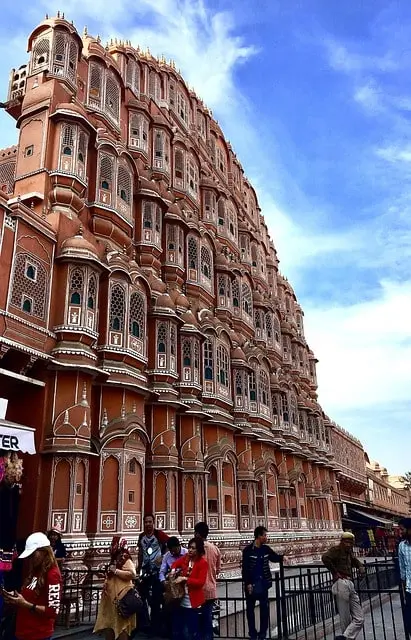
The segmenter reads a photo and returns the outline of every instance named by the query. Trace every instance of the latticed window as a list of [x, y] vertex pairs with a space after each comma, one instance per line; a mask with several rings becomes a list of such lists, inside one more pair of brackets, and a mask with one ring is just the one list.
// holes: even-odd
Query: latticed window
[[198, 167], [193, 157], [189, 157], [187, 161], [187, 172], [186, 183], [188, 191], [196, 200], [198, 197], [198, 188], [199, 176]]
[[298, 421], [298, 409], [297, 400], [295, 395], [296, 394], [292, 392], [290, 395], [290, 412], [291, 424], [296, 425], [298, 426], [299, 422]]
[[13, 193], [15, 176], [16, 162], [13, 160], [0, 164], [0, 190], [5, 193], [9, 194]]
[[211, 253], [207, 246], [202, 245], [201, 250], [201, 272], [204, 277], [201, 281], [211, 287], [212, 273], [212, 262]]
[[150, 201], [143, 201], [142, 206], [142, 237], [144, 242], [155, 244], [160, 247], [161, 245], [161, 208], [156, 204]]
[[63, 155], [68, 156], [74, 156], [75, 133], [75, 129], [77, 128], [72, 125], [67, 124], [62, 127], [62, 147], [61, 151]]
[[239, 240], [241, 255], [241, 259], [246, 262], [249, 262], [250, 258], [250, 240], [248, 235], [246, 234], [240, 234], [239, 236]]
[[139, 97], [140, 89], [140, 68], [137, 62], [130, 57], [127, 64], [126, 79], [126, 83], [128, 87], [132, 90], [137, 97]]
[[239, 282], [237, 278], [235, 278], [232, 282], [232, 298], [233, 306], [235, 309], [239, 309], [240, 305], [240, 293]]
[[237, 216], [235, 211], [234, 210], [233, 205], [230, 205], [228, 209], [228, 231], [234, 240], [236, 240], [237, 234]]
[[279, 319], [275, 314], [274, 319], [274, 337], [275, 341], [278, 346], [281, 346], [281, 327]]
[[125, 300], [125, 289], [121, 284], [117, 283], [111, 286], [109, 324], [110, 330], [115, 331], [123, 331], [125, 322], [125, 311], [126, 307]]
[[204, 199], [203, 203], [204, 209], [204, 219], [210, 221], [215, 222], [216, 212], [216, 197], [214, 193], [210, 191], [204, 191]]
[[62, 72], [56, 70], [61, 68], [65, 65], [67, 37], [66, 34], [62, 32], [56, 31], [54, 34], [53, 60], [53, 72], [58, 74]]
[[131, 214], [132, 192], [132, 182], [131, 171], [126, 164], [120, 161], [118, 166], [117, 183], [117, 204], [119, 211], [129, 218]]
[[197, 127], [200, 137], [204, 140], [206, 140], [206, 120], [204, 115], [199, 111], [197, 111]]
[[169, 171], [169, 141], [165, 131], [155, 130], [154, 135], [153, 164], [155, 168], [160, 170]]
[[50, 56], [50, 42], [48, 38], [42, 38], [36, 42], [33, 48], [32, 55], [32, 71], [38, 70], [48, 65]]
[[165, 354], [167, 350], [167, 324], [165, 323], [159, 323], [157, 327], [157, 352], [160, 354]]
[[252, 317], [253, 312], [252, 305], [252, 297], [250, 288], [246, 283], [242, 283], [242, 307], [244, 312], [247, 316]]
[[224, 227], [225, 225], [225, 218], [226, 214], [225, 207], [225, 200], [221, 197], [218, 201], [218, 226], [220, 227]]
[[[20, 252], [16, 254], [14, 264], [12, 291], [10, 300], [10, 304], [40, 319], [45, 320], [48, 299], [49, 283], [48, 275], [45, 268], [40, 260], [30, 254]], [[35, 279], [31, 278], [27, 270], [28, 264], [35, 268]]]
[[140, 339], [144, 337], [145, 331], [145, 300], [143, 295], [139, 292], [133, 292], [130, 298], [129, 321], [129, 331], [130, 335]]
[[217, 350], [217, 378], [220, 384], [221, 385], [228, 388], [230, 386], [230, 382], [229, 357], [227, 349], [222, 345], [218, 345]]
[[157, 73], [152, 69], [149, 76], [149, 97], [157, 103], [161, 100], [161, 86], [160, 79]]
[[186, 124], [188, 123], [188, 110], [187, 101], [180, 92], [177, 95], [177, 112], [182, 121]]
[[130, 142], [130, 146], [140, 149], [147, 152], [148, 148], [148, 133], [149, 127], [148, 122], [144, 116], [140, 114], [132, 114], [130, 118], [130, 130], [129, 134]]
[[190, 338], [187, 338], [183, 340], [182, 348], [183, 366], [184, 367], [191, 367], [192, 361], [192, 343]]
[[81, 305], [82, 303], [84, 283], [84, 275], [82, 271], [78, 269], [74, 269], [71, 273], [70, 278], [69, 301], [71, 305]]
[[176, 149], [174, 153], [174, 172], [175, 184], [177, 187], [184, 188], [184, 152], [180, 149]]
[[238, 396], [242, 396], [244, 392], [244, 379], [243, 372], [237, 370], [235, 373], [235, 394]]
[[68, 67], [68, 74], [71, 80], [76, 81], [76, 74], [78, 54], [78, 48], [77, 44], [73, 39], [69, 44]]
[[204, 379], [207, 381], [212, 381], [214, 378], [214, 362], [213, 345], [212, 341], [208, 338], [204, 343], [203, 349], [204, 359]]
[[117, 123], [119, 122], [120, 110], [120, 87], [117, 81], [114, 76], [110, 71], [106, 71], [107, 75], [106, 81], [105, 100], [105, 109], [107, 114]]
[[266, 312], [265, 317], [265, 322], [267, 338], [267, 342], [272, 345], [273, 339], [273, 322], [272, 315], [270, 312]]
[[102, 108], [103, 88], [103, 80], [104, 72], [103, 68], [101, 64], [94, 63], [90, 63], [89, 70], [89, 97], [88, 101], [90, 105], [98, 108]]
[[169, 88], [169, 102], [170, 106], [174, 109], [176, 104], [175, 91], [175, 85], [173, 81], [170, 81]]
[[188, 261], [189, 279], [192, 280], [197, 281], [199, 264], [198, 263], [199, 256], [198, 247], [198, 239], [191, 234], [188, 238]]
[[259, 400], [260, 404], [265, 405], [263, 406], [269, 407], [270, 402], [269, 401], [269, 381], [267, 373], [262, 369], [260, 369], [259, 378]]
[[96, 276], [93, 273], [89, 278], [88, 285], [87, 304], [87, 308], [93, 311], [96, 307], [97, 282]]
[[284, 422], [288, 423], [289, 421], [289, 408], [288, 395], [285, 391], [280, 393], [281, 407], [281, 416]]
[[217, 167], [222, 173], [226, 173], [226, 158], [224, 150], [219, 146], [217, 148]]
[[112, 190], [114, 167], [114, 157], [108, 155], [102, 154], [100, 158], [100, 188], [104, 190]]
[[257, 400], [257, 389], [255, 372], [253, 369], [249, 374], [249, 392], [250, 402], [256, 402]]
[[86, 176], [87, 151], [88, 145], [88, 136], [82, 131], [80, 131], [78, 139], [78, 150], [77, 154], [78, 166], [78, 173], [80, 177], [84, 179]]

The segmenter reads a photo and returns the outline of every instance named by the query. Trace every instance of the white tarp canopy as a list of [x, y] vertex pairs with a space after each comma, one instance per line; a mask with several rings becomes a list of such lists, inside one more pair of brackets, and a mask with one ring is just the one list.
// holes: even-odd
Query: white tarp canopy
[[9, 421], [0, 419], [0, 449], [11, 451], [33, 454], [36, 454], [34, 436], [34, 429], [10, 422]]

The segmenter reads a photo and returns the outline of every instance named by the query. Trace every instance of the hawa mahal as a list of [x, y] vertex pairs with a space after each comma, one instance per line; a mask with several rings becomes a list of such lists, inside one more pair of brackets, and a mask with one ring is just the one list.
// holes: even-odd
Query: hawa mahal
[[29, 63], [12, 72], [5, 110], [16, 122], [19, 134], [18, 146], [0, 151], [0, 363], [1, 395], [8, 401], [5, 425], [32, 429], [36, 454], [24, 457], [24, 477], [18, 517], [19, 535], [58, 525], [73, 557], [90, 548], [102, 552], [115, 532], [122, 532], [133, 545], [142, 527], [143, 511], [154, 512], [157, 527], [185, 537], [191, 535], [194, 522], [205, 519], [222, 550], [225, 569], [237, 563], [240, 544], [249, 539], [256, 524], [266, 524], [276, 547], [296, 559], [318, 555], [341, 530], [338, 484], [332, 446], [333, 426], [317, 401], [316, 359], [305, 338], [303, 311], [288, 280], [279, 272], [277, 255], [254, 190], [213, 115], [186, 84], [174, 64], [132, 47], [129, 41], [113, 41], [106, 46], [59, 15], [43, 22], [29, 35]]

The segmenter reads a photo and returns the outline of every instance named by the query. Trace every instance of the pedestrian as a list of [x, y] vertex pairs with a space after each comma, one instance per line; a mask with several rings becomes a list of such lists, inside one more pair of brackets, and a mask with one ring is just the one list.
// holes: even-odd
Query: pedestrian
[[144, 525], [144, 531], [139, 535], [138, 542], [138, 555], [137, 570], [140, 575], [140, 582], [139, 589], [144, 607], [144, 614], [145, 619], [143, 625], [144, 630], [153, 632], [154, 634], [162, 632], [162, 622], [161, 611], [163, 600], [163, 588], [159, 578], [160, 569], [162, 562], [162, 556], [167, 550], [166, 544], [169, 538], [162, 530], [159, 530], [154, 527], [154, 514], [146, 514], [143, 521]]
[[110, 563], [106, 572], [106, 577], [98, 609], [97, 618], [93, 632], [105, 631], [105, 636], [106, 640], [126, 640], [129, 638], [136, 627], [136, 614], [131, 615], [129, 618], [123, 618], [119, 613], [117, 609], [117, 601], [127, 594], [129, 589], [133, 587], [133, 582], [136, 577], [136, 570], [127, 547], [127, 542], [119, 536], [113, 536], [110, 548]]
[[61, 568], [67, 555], [66, 548], [62, 541], [62, 537], [61, 530], [57, 525], [48, 531], [47, 536], [59, 566]]
[[44, 533], [37, 532], [30, 535], [26, 541], [25, 549], [19, 559], [30, 558], [30, 564], [27, 578], [20, 593], [3, 591], [2, 594], [7, 604], [16, 608], [16, 623], [15, 636], [16, 640], [49, 640], [54, 632], [55, 621], [59, 612], [62, 592], [62, 583], [61, 574], [49, 540]]
[[[264, 526], [257, 526], [254, 532], [254, 542], [245, 547], [242, 554], [242, 578], [244, 586], [246, 602], [246, 611], [250, 640], [265, 640], [268, 629], [269, 619], [269, 609], [268, 592], [272, 585], [272, 577], [269, 562], [276, 563], [281, 561], [282, 557], [275, 552], [271, 547], [267, 545], [268, 531]], [[260, 630], [257, 634], [255, 622], [255, 605], [258, 600], [260, 608]]]
[[161, 583], [164, 583], [168, 574], [171, 570], [171, 566], [173, 565], [176, 560], [182, 557], [187, 554], [187, 549], [181, 546], [181, 544], [178, 538], [173, 536], [168, 539], [166, 546], [168, 550], [163, 556], [159, 574], [159, 579]]
[[213, 640], [213, 610], [215, 602], [217, 598], [217, 577], [221, 569], [221, 556], [220, 551], [216, 545], [207, 541], [209, 533], [209, 528], [206, 522], [198, 522], [194, 527], [195, 536], [204, 542], [205, 556], [208, 566], [207, 580], [204, 586], [204, 590], [205, 602], [202, 608], [202, 615], [201, 619], [202, 623], [202, 640]]
[[406, 518], [402, 520], [403, 534], [403, 538], [399, 545], [398, 552], [399, 567], [401, 582], [404, 592], [405, 599], [404, 618], [405, 627], [408, 634], [411, 634], [411, 518]]
[[364, 566], [353, 554], [353, 548], [355, 536], [349, 532], [344, 532], [341, 537], [340, 543], [332, 547], [322, 555], [322, 562], [331, 573], [333, 580], [332, 593], [336, 597], [337, 607], [340, 618], [340, 623], [342, 635], [336, 636], [335, 640], [354, 640], [358, 637], [362, 630], [364, 625], [364, 615], [359, 597], [355, 589], [353, 581], [352, 569], [356, 568], [360, 574], [364, 574], [365, 570]]
[[172, 572], [180, 572], [175, 582], [183, 584], [185, 588], [185, 592], [179, 607], [174, 610], [172, 622], [173, 640], [203, 640], [201, 629], [200, 618], [201, 609], [205, 601], [204, 588], [207, 578], [208, 566], [204, 556], [205, 556], [204, 542], [198, 537], [190, 540], [188, 547], [188, 553], [176, 561], [172, 566]]

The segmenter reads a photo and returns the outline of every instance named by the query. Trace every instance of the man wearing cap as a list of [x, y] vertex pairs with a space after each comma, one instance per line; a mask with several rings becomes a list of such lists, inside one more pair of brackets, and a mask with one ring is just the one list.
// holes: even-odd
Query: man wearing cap
[[353, 581], [352, 570], [355, 567], [361, 574], [365, 573], [365, 569], [363, 565], [353, 554], [353, 547], [355, 536], [349, 532], [343, 532], [339, 545], [333, 546], [321, 557], [324, 564], [330, 571], [332, 575], [334, 583], [332, 589], [332, 593], [336, 597], [337, 607], [340, 617], [340, 622], [342, 634], [336, 637], [335, 640], [354, 640], [358, 637], [364, 626], [364, 616], [359, 597], [355, 590]]
[[411, 633], [411, 518], [405, 518], [402, 522], [403, 530], [404, 528], [403, 538], [399, 545], [398, 552], [399, 569], [400, 573], [401, 581], [404, 591], [405, 599], [404, 620], [407, 633]]

